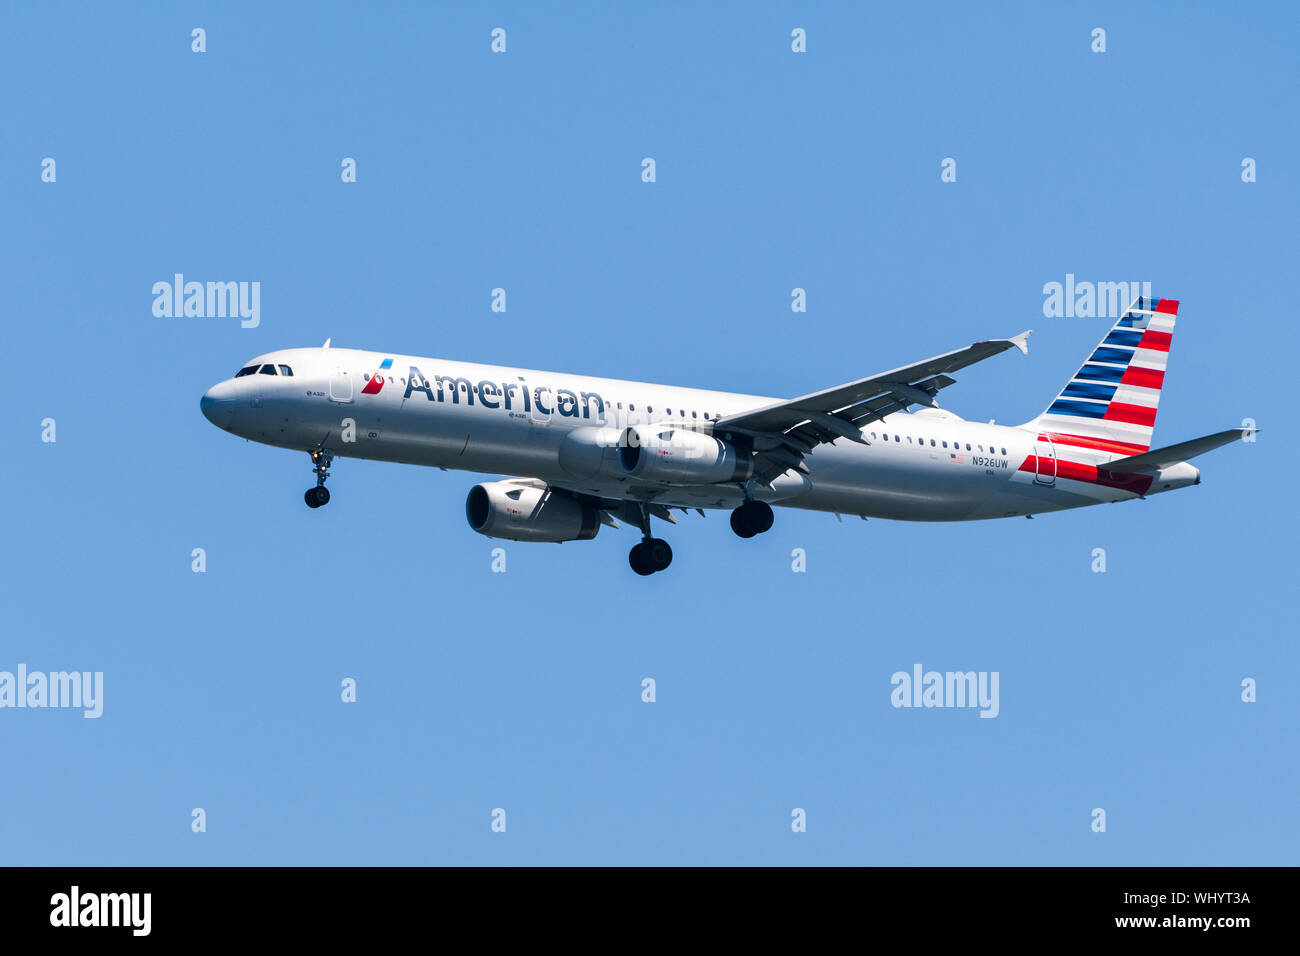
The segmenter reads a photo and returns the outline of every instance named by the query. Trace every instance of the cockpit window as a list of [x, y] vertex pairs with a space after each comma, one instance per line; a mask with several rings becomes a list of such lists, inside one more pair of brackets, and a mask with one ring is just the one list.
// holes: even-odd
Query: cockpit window
[[261, 367], [260, 373], [266, 375], [275, 375], [277, 374], [275, 366], [272, 364], [266, 364]]
[[252, 365], [243, 368], [236, 373], [234, 377], [240, 377], [257, 373], [260, 366], [258, 365]]
[[278, 366], [281, 376], [292, 376], [293, 374], [291, 367], [282, 364]]

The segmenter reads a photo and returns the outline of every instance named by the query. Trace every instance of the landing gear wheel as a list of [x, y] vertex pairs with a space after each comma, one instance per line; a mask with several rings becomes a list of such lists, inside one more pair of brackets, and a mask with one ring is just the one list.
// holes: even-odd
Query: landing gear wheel
[[330, 494], [325, 485], [333, 458], [333, 452], [319, 447], [309, 452], [313, 465], [313, 471], [317, 479], [317, 485], [305, 492], [304, 499], [308, 507], [314, 509], [321, 507], [328, 503], [330, 499]]
[[730, 517], [731, 528], [736, 535], [742, 538], [751, 538], [758, 532], [749, 526], [744, 510], [742, 506], [733, 510]]
[[672, 563], [672, 549], [665, 540], [656, 538], [647, 538], [633, 547], [629, 554], [629, 564], [638, 575], [646, 576], [665, 569]]
[[730, 519], [732, 529], [740, 538], [749, 538], [770, 530], [774, 522], [774, 515], [770, 505], [761, 501], [749, 501], [733, 510]]
[[629, 564], [638, 575], [647, 576], [654, 573], [655, 568], [651, 565], [645, 543], [639, 543], [631, 549], [629, 556]]
[[654, 571], [664, 571], [672, 562], [672, 549], [664, 539], [652, 538], [643, 543]]

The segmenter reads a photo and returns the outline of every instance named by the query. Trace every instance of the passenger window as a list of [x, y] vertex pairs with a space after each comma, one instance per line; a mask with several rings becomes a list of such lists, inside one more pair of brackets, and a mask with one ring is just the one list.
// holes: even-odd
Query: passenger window
[[897, 443], [901, 441], [900, 437], [896, 433], [894, 440]]
[[1000, 452], [1003, 456], [1007, 454], [1007, 452], [1004, 446]]
[[697, 417], [697, 412], [693, 410], [691, 414], [692, 419]]
[[971, 449], [971, 447], [970, 443], [966, 443], [965, 448], [968, 453]]
[[260, 373], [266, 375], [276, 375], [275, 365], [267, 364], [261, 367]]
[[948, 447], [948, 443], [946, 440], [942, 442], [942, 447], [946, 449]]
[[[930, 441], [930, 446], [932, 447], [936, 447], [936, 441], [932, 438]], [[947, 443], [945, 441], [944, 443], [944, 447], [947, 447]]]

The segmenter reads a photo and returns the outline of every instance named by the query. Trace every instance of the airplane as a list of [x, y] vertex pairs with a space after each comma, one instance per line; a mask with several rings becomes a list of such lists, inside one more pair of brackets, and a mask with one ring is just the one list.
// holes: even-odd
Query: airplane
[[1188, 459], [1251, 434], [1252, 429], [1234, 428], [1153, 450], [1151, 439], [1179, 302], [1172, 299], [1136, 298], [1041, 416], [1016, 427], [968, 421], [937, 405], [937, 392], [956, 383], [951, 374], [1014, 347], [1027, 354], [1028, 332], [983, 342], [793, 400], [332, 347], [284, 349], [254, 358], [201, 396], [201, 413], [217, 427], [246, 439], [310, 454], [316, 481], [303, 497], [313, 510], [330, 502], [326, 481], [335, 457], [378, 460], [509, 476], [471, 487], [464, 506], [470, 528], [490, 538], [553, 543], [593, 539], [601, 527], [625, 521], [642, 532], [628, 562], [639, 576], [665, 570], [673, 549], [651, 529], [652, 517], [676, 524], [672, 511], [728, 509], [733, 532], [748, 539], [773, 527], [773, 505], [873, 518], [921, 521], [963, 521], [1035, 515], [1107, 502], [1125, 501], [1199, 484], [1200, 472]]

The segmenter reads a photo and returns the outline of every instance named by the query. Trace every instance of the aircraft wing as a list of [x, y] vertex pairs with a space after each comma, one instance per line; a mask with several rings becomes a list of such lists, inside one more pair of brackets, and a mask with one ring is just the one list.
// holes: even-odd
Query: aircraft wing
[[866, 444], [859, 431], [864, 425], [915, 404], [933, 406], [937, 391], [955, 383], [949, 374], [1016, 346], [1025, 354], [1030, 330], [1008, 339], [984, 341], [907, 366], [776, 404], [721, 418], [714, 424], [714, 433], [739, 432], [756, 437], [756, 477], [765, 482], [790, 469], [806, 472], [801, 457], [821, 443], [833, 443], [838, 437]]

